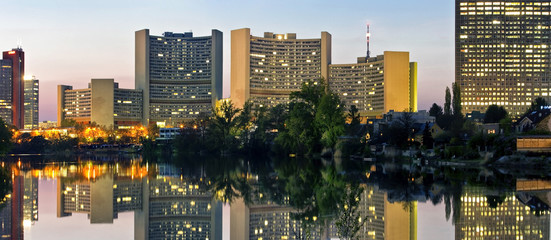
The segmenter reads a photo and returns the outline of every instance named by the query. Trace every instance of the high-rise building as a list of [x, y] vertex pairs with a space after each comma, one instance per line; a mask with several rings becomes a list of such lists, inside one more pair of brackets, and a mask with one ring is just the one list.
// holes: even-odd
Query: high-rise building
[[381, 117], [390, 110], [401, 111], [408, 111], [417, 112], [417, 63], [413, 62], [409, 62], [409, 52], [397, 52], [385, 51], [383, 55], [370, 58], [362, 57], [358, 57], [358, 63], [354, 64], [333, 64], [329, 65], [329, 86], [333, 93], [336, 93], [348, 108], [354, 104], [358, 109], [360, 116], [370, 118]]
[[181, 33], [166, 32], [161, 36], [150, 35], [148, 28], [135, 32], [135, 81], [136, 89], [143, 90], [144, 97], [143, 106], [143, 123], [152, 122], [164, 122], [171, 125], [190, 119], [194, 119], [201, 113], [209, 114], [216, 101], [222, 97], [222, 40], [222, 31], [212, 30], [212, 36], [194, 37], [191, 32]]
[[460, 85], [462, 106], [464, 114], [474, 111], [485, 112], [489, 105], [495, 104], [502, 106], [513, 116], [518, 116], [524, 113], [534, 99], [540, 97], [544, 98], [549, 102], [551, 98], [551, 69], [550, 65], [551, 47], [551, 4], [545, 1], [523, 0], [489, 1], [481, 0], [456, 0], [455, 51], [455, 82]]
[[118, 88], [118, 83], [114, 82], [114, 79], [92, 79], [88, 87], [84, 89], [73, 89], [72, 86], [58, 85], [58, 125], [61, 125], [64, 119], [72, 119], [79, 123], [88, 124], [94, 122], [101, 126], [109, 127], [111, 126], [120, 128], [132, 126], [140, 123], [142, 118], [143, 95], [141, 90], [127, 89]]
[[4, 60], [0, 59], [0, 117], [3, 121], [7, 123], [11, 123], [13, 119], [12, 118], [12, 96], [13, 92], [12, 91], [12, 67], [11, 60]]
[[24, 117], [25, 121], [24, 128], [27, 129], [34, 129], [38, 128], [39, 120], [39, 80], [33, 76], [29, 78], [26, 77], [24, 81], [25, 87], [24, 100], [25, 112]]
[[328, 79], [328, 66], [331, 62], [331, 35], [326, 32], [321, 32], [321, 38], [309, 39], [297, 39], [296, 33], [276, 34], [266, 31], [263, 37], [252, 36], [249, 28], [233, 30], [231, 34], [231, 100], [238, 107], [242, 107], [246, 101], [250, 101], [257, 107], [264, 106], [271, 107], [281, 103], [288, 103], [291, 92], [300, 90], [302, 83], [309, 81], [316, 81], [321, 78]]
[[24, 51], [20, 48], [16, 48], [9, 51], [3, 52], [3, 59], [0, 63], [2, 70], [0, 70], [0, 115], [4, 120], [4, 121], [17, 127], [18, 128], [24, 128], [24, 59]]

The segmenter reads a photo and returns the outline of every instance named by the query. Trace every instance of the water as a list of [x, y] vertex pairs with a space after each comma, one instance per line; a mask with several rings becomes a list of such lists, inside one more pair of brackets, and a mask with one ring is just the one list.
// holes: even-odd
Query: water
[[207, 159], [199, 158], [178, 161], [174, 164], [144, 162], [139, 156], [108, 155], [101, 157], [81, 157], [63, 160], [46, 158], [11, 158], [1, 163], [5, 171], [0, 174], [0, 179], [11, 179], [11, 183], [0, 186], [0, 193], [9, 192], [0, 210], [0, 237], [6, 239], [336, 239], [340, 236], [353, 236], [352, 239], [550, 239], [551, 180], [537, 170], [523, 169], [437, 166], [420, 166], [414, 163], [396, 164], [372, 164], [346, 160], [328, 161], [301, 159]]

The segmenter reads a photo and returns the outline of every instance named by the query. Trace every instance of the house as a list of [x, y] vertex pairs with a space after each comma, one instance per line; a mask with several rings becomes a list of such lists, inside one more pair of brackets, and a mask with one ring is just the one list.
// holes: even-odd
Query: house
[[551, 121], [550, 123], [551, 115], [551, 110], [546, 108], [538, 110], [523, 115], [516, 123], [515, 128], [516, 132], [528, 132], [534, 130], [547, 131], [551, 131]]
[[428, 127], [430, 132], [433, 139], [439, 134], [443, 132], [443, 130], [437, 123], [433, 122], [428, 122], [426, 123], [415, 123], [414, 126], [415, 131], [414, 135], [415, 141], [419, 142], [419, 143], [423, 144], [423, 135], [426, 127]]

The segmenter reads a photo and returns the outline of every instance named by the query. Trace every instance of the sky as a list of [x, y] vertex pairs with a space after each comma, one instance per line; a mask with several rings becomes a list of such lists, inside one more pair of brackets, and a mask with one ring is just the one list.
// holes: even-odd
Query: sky
[[286, 33], [297, 33], [297, 38], [320, 38], [322, 30], [332, 34], [332, 63], [355, 63], [357, 58], [366, 54], [365, 29], [368, 22], [371, 26], [371, 56], [379, 55], [386, 51], [410, 51], [410, 61], [418, 62], [418, 95], [419, 109], [429, 109], [433, 102], [443, 105], [445, 86], [450, 86], [454, 80], [454, 1], [430, 0], [407, 1], [403, 0], [345, 0], [341, 1], [313, 0], [292, 1], [288, 0], [269, 1], [265, 0], [248, 1], [242, 0], [166, 0], [154, 1], [132, 0], [101, 0], [89, 1], [59, 0], [3, 1], [3, 19], [0, 28], [0, 50], [7, 51], [20, 44], [25, 52], [25, 71], [40, 80], [39, 104], [40, 108], [39, 121], [56, 120], [57, 84], [71, 85], [75, 88], [85, 88], [92, 78], [114, 78], [121, 88], [134, 88], [134, 32], [146, 28], [154, 35], [161, 35], [164, 31], [177, 32], [193, 31], [194, 36], [209, 36], [212, 29], [218, 29], [224, 33], [224, 97], [230, 97], [230, 30], [248, 27], [254, 36], [263, 36], [263, 32]]

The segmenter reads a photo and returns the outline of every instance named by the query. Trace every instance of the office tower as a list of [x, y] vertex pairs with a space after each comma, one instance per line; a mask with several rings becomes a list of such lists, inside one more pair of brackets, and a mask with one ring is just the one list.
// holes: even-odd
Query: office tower
[[135, 125], [140, 123], [142, 118], [143, 95], [141, 90], [127, 89], [118, 88], [118, 83], [114, 82], [114, 79], [92, 79], [88, 87], [84, 89], [73, 89], [72, 86], [58, 85], [58, 125], [59, 127], [64, 119], [72, 119], [79, 123], [88, 124], [94, 122], [101, 126], [124, 128]]
[[[6, 122], [15, 126], [20, 129], [24, 128], [24, 51], [20, 48], [16, 48], [9, 51], [3, 52], [3, 59], [1, 63], [2, 67], [0, 74], [0, 115]], [[11, 111], [11, 114], [6, 113]]]
[[257, 107], [265, 106], [272, 107], [278, 104], [289, 102], [289, 93], [299, 91], [303, 83], [309, 81], [316, 81], [321, 78], [328, 79], [328, 66], [331, 62], [331, 35], [326, 32], [321, 32], [321, 38], [311, 39], [297, 39], [296, 33], [276, 34], [266, 31], [263, 37], [252, 36], [249, 28], [233, 30], [231, 34], [231, 100], [238, 107], [242, 107], [245, 102], [249, 100]]
[[11, 106], [12, 100], [12, 67], [11, 60], [4, 60], [0, 59], [0, 117], [3, 121], [7, 123], [11, 123], [13, 119], [12, 118], [12, 104]]
[[329, 86], [333, 93], [337, 94], [344, 103], [347, 109], [354, 105], [358, 108], [360, 116], [371, 118], [380, 117], [391, 110], [400, 111], [417, 111], [417, 63], [413, 62], [409, 62], [409, 52], [397, 52], [385, 51], [383, 55], [370, 58], [363, 57], [359, 57], [357, 64], [333, 64], [329, 65]]
[[27, 129], [34, 129], [38, 128], [39, 115], [39, 80], [33, 76], [29, 78], [26, 77], [24, 81], [25, 86], [24, 91], [25, 91], [24, 96], [24, 101], [25, 113], [24, 117], [25, 121], [24, 128]]
[[192, 32], [180, 33], [165, 32], [162, 36], [151, 36], [148, 29], [135, 32], [135, 83], [136, 89], [143, 90], [144, 99], [143, 104], [143, 123], [154, 122], [163, 122], [170, 125], [197, 118], [200, 113], [209, 114], [216, 101], [222, 97], [222, 49], [222, 31], [212, 30], [212, 36], [194, 37]]
[[466, 187], [461, 196], [459, 217], [455, 225], [455, 239], [550, 239], [550, 219], [549, 212], [545, 211], [539, 216], [530, 211], [530, 207], [523, 204], [518, 200], [514, 193], [503, 193], [504, 197], [500, 203], [492, 207], [489, 202], [488, 191], [480, 187]]
[[549, 102], [551, 98], [551, 69], [549, 63], [551, 41], [550, 37], [551, 7], [549, 2], [529, 0], [486, 1], [478, 0], [456, 0], [455, 53], [455, 82], [460, 85], [463, 113], [469, 113], [473, 111], [485, 112], [489, 105], [496, 104], [504, 107], [513, 117], [523, 114], [530, 105], [533, 100], [539, 97], [545, 98]]

